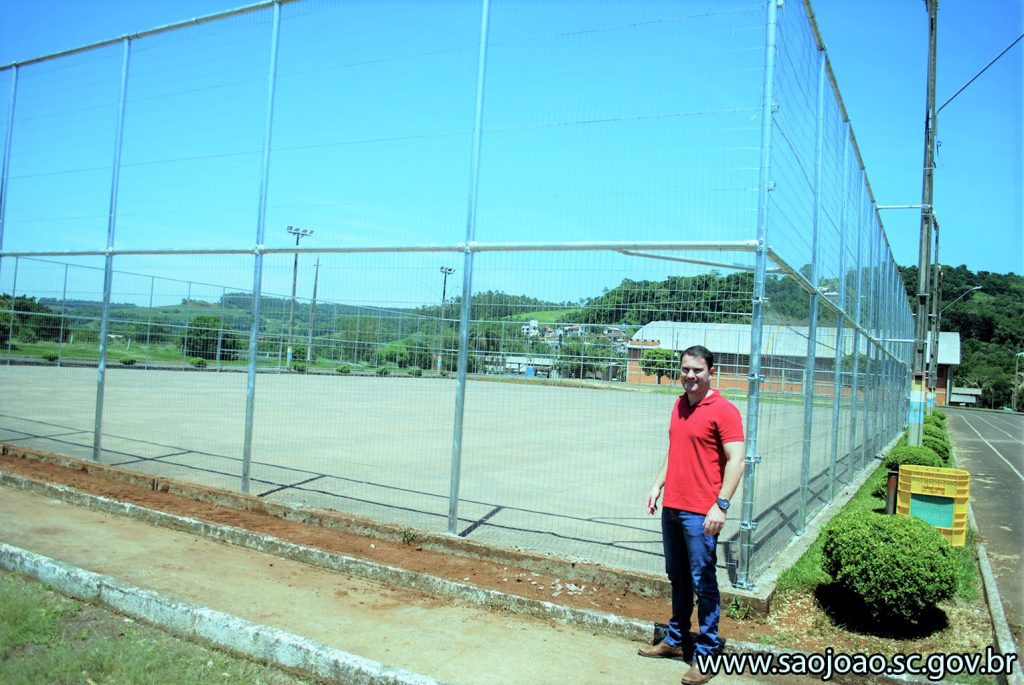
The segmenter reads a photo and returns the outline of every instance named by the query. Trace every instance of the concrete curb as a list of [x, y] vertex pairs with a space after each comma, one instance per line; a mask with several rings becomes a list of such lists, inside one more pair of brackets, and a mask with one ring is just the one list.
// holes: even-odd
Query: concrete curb
[[0, 484], [43, 495], [92, 510], [127, 517], [163, 527], [266, 553], [357, 577], [460, 601], [473, 605], [495, 608], [559, 623], [582, 627], [601, 634], [637, 641], [650, 641], [654, 623], [621, 617], [610, 613], [575, 608], [474, 586], [305, 546], [235, 527], [213, 524], [83, 492], [66, 486], [42, 482], [10, 474], [0, 473]]
[[232, 615], [164, 597], [157, 593], [0, 542], [0, 566], [10, 571], [35, 578], [69, 595], [88, 601], [100, 602], [124, 614], [164, 628], [187, 638], [204, 640], [217, 646], [256, 660], [272, 663], [283, 669], [304, 672], [332, 682], [366, 685], [440, 685], [437, 680], [389, 666], [312, 641], [295, 634], [253, 623]]

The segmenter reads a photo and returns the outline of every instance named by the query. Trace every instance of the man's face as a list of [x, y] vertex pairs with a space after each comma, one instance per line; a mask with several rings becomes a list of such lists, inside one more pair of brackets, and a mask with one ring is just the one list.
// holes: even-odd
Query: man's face
[[703, 358], [686, 355], [681, 358], [681, 381], [686, 393], [705, 393], [710, 387], [710, 383], [713, 373], [713, 369], [708, 368], [706, 361]]

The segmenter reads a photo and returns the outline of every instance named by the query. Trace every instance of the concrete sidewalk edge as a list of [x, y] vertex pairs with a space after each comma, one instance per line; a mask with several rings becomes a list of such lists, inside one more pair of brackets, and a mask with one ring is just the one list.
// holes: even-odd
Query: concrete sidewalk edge
[[125, 615], [153, 624], [189, 639], [199, 639], [255, 660], [273, 664], [285, 670], [298, 671], [331, 681], [367, 685], [442, 685], [434, 679], [392, 667], [268, 626], [256, 624], [223, 612], [171, 599], [154, 592], [44, 556], [0, 542], [0, 567], [38, 580], [66, 594], [83, 600], [100, 602]]
[[474, 605], [496, 608], [587, 629], [614, 637], [649, 641], [653, 631], [653, 623], [619, 616], [611, 613], [575, 608], [541, 600], [536, 600], [470, 585], [292, 543], [273, 537], [230, 526], [213, 524], [83, 492], [67, 486], [42, 482], [0, 472], [0, 484], [43, 495], [96, 511], [122, 516], [179, 531], [366, 579], [412, 590], [455, 599]]

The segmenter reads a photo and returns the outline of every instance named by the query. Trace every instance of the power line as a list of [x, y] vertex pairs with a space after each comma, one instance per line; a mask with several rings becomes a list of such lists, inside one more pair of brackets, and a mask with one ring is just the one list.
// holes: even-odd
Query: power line
[[1021, 34], [1008, 46], [987, 65], [982, 69], [944, 103], [937, 109], [936, 114], [939, 112], [969, 86], [997, 61], [1019, 42], [1024, 38], [1024, 34]]

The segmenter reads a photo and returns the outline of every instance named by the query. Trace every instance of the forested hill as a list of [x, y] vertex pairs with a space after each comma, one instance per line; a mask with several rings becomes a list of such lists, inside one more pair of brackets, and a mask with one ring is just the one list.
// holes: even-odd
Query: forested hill
[[[962, 266], [942, 266], [941, 307], [947, 307], [940, 318], [940, 326], [942, 331], [958, 331], [961, 336], [961, 363], [954, 381], [959, 385], [982, 389], [982, 407], [996, 407], [1013, 404], [1014, 387], [1016, 382], [1017, 406], [1024, 406], [1024, 390], [1019, 379], [1014, 380], [1016, 354], [1024, 351], [1024, 276], [1013, 274], [999, 274], [985, 271], [973, 272]], [[911, 296], [917, 291], [918, 267], [900, 267], [901, 276]], [[979, 285], [979, 290], [967, 292]]]

